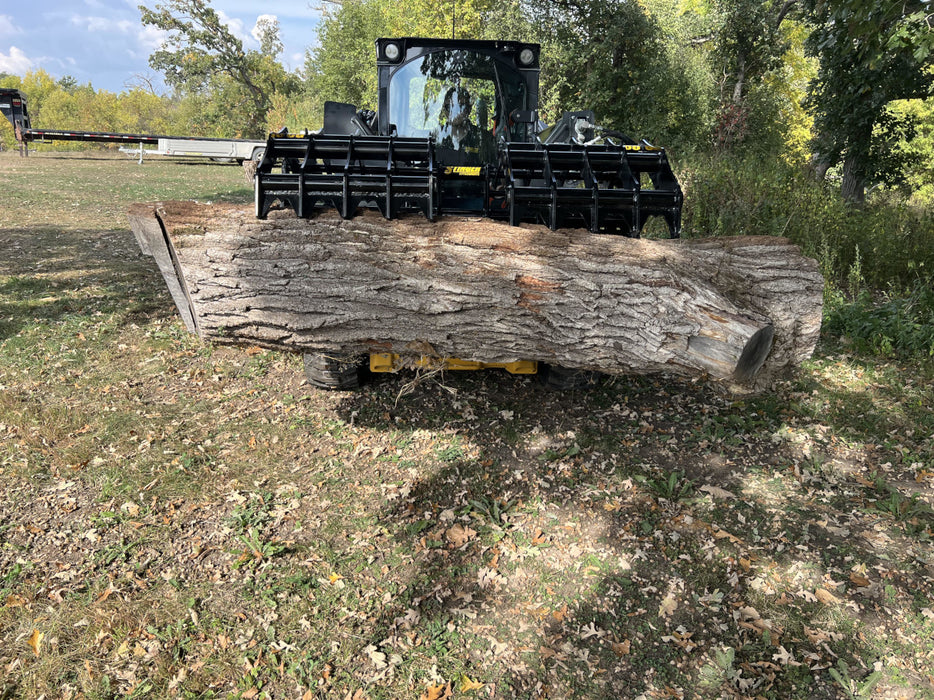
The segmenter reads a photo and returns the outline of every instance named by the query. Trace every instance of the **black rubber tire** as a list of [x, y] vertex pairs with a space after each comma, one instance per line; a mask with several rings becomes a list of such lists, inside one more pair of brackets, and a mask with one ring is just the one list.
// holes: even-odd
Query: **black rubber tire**
[[556, 391], [566, 391], [591, 388], [596, 385], [602, 375], [598, 372], [587, 370], [575, 369], [552, 365], [540, 364], [538, 374], [539, 381], [548, 389]]
[[324, 389], [347, 391], [359, 388], [364, 379], [366, 368], [366, 358], [358, 356], [342, 356], [337, 353], [305, 353], [303, 357], [305, 374], [309, 383], [316, 387]]

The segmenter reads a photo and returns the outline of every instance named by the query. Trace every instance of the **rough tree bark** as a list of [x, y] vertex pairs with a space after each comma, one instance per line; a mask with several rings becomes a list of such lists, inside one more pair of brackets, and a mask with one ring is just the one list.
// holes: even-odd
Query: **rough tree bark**
[[134, 205], [129, 212], [132, 227], [143, 252], [154, 256], [188, 328], [206, 339], [309, 352], [428, 354], [494, 362], [528, 359], [609, 373], [667, 372], [712, 378], [733, 389], [764, 390], [776, 376], [810, 356], [819, 335], [823, 281], [816, 264], [785, 239], [744, 237], [695, 240], [641, 240], [570, 230], [554, 232], [539, 226], [516, 228], [486, 220], [447, 219], [433, 224], [416, 217], [391, 222], [369, 213], [348, 221], [325, 213], [312, 220], [297, 219], [289, 212], [275, 212], [262, 222], [244, 207], [171, 202]]

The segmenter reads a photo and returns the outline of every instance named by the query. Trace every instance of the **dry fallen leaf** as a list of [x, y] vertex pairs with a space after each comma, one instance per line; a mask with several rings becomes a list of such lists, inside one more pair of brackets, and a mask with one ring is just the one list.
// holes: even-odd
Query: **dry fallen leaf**
[[713, 534], [716, 539], [728, 539], [731, 543], [738, 544], [742, 544], [742, 540], [734, 535], [718, 527], [713, 530]]
[[617, 657], [621, 657], [630, 654], [631, 650], [631, 641], [627, 639], [621, 642], [612, 642], [611, 645], [612, 650]]
[[825, 589], [819, 588], [815, 590], [815, 597], [823, 604], [828, 605], [840, 603], [841, 599]]
[[830, 636], [825, 632], [821, 630], [812, 628], [805, 626], [804, 629], [805, 635], [812, 644], [817, 645], [830, 640]]
[[388, 665], [386, 661], [387, 657], [385, 653], [379, 652], [376, 646], [371, 644], [369, 645], [363, 650], [377, 669], [383, 669]]
[[459, 524], [455, 524], [445, 532], [445, 536], [448, 541], [458, 549], [463, 546], [478, 533], [469, 527], [465, 527]]
[[420, 700], [445, 700], [454, 696], [449, 683], [445, 685], [437, 685], [429, 686], [423, 694], [421, 695]]
[[735, 494], [719, 487], [709, 484], [704, 485], [697, 490], [707, 493], [714, 498], [728, 499], [732, 499], [736, 498]]
[[140, 512], [140, 506], [132, 501], [126, 501], [121, 507], [121, 512], [127, 513], [130, 517], [137, 517]]
[[41, 644], [45, 634], [35, 629], [27, 642], [37, 658], [41, 653]]
[[485, 686], [480, 682], [472, 680], [469, 676], [463, 674], [459, 687], [460, 692], [468, 692], [481, 689]]
[[795, 661], [792, 653], [785, 649], [784, 645], [779, 645], [779, 653], [773, 654], [772, 659], [773, 661], [777, 661], [784, 666], [801, 666], [800, 662]]
[[658, 616], [668, 618], [677, 609], [678, 603], [672, 594], [668, 594], [662, 601], [659, 607]]

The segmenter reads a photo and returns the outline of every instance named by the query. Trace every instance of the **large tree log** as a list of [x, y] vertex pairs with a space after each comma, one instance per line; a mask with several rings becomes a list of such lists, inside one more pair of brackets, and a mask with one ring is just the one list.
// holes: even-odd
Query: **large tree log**
[[708, 376], [737, 388], [762, 389], [782, 371], [811, 356], [820, 328], [823, 281], [816, 264], [783, 238], [745, 237], [692, 240], [645, 240], [593, 234], [579, 230], [553, 231], [537, 226], [518, 228], [487, 220], [447, 219], [433, 224], [416, 217], [390, 222], [370, 213], [348, 221], [326, 213], [309, 221], [276, 211], [266, 220], [256, 220], [248, 209], [234, 206], [170, 202], [132, 206], [130, 221], [143, 252], [154, 256], [189, 330], [207, 339], [308, 352], [389, 352], [502, 362], [526, 359], [610, 373], [670, 372], [690, 376]]

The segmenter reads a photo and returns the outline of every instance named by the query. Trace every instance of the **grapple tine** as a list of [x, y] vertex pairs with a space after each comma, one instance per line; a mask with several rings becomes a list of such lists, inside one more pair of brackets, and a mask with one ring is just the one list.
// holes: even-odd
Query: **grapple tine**
[[[662, 150], [643, 151], [644, 147], [548, 143], [544, 144], [508, 144], [504, 152], [505, 175], [502, 182], [510, 208], [510, 223], [516, 225], [519, 220], [539, 221], [552, 228], [584, 226], [595, 233], [620, 233], [637, 237], [649, 216], [661, 216], [668, 221], [671, 235], [675, 237], [679, 225], [671, 212], [681, 212], [681, 191]], [[654, 187], [647, 191], [641, 184], [641, 172], [648, 172]]]
[[438, 214], [438, 168], [434, 156], [433, 143], [430, 139], [356, 135], [311, 134], [307, 135], [270, 135], [265, 156], [257, 169], [254, 181], [257, 214], [261, 219], [278, 203], [292, 207], [300, 217], [311, 217], [317, 211], [333, 207], [344, 218], [352, 218], [360, 205], [378, 207], [386, 218], [395, 218], [405, 211], [421, 211], [432, 221]]

